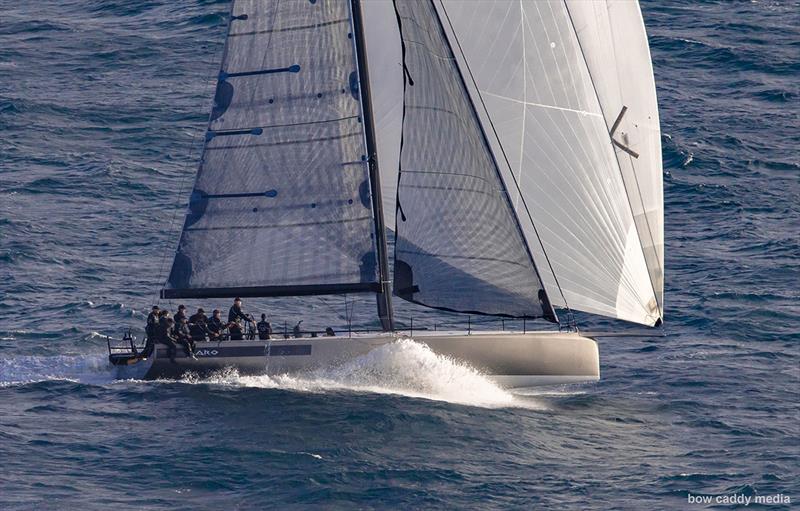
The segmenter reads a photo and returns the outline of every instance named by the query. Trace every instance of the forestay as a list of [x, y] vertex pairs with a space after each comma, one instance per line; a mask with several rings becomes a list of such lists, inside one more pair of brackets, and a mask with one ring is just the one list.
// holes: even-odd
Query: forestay
[[[508, 161], [504, 176], [534, 257], [540, 262], [547, 253], [553, 272], [542, 270], [542, 278], [554, 302], [571, 308], [653, 326], [661, 316], [654, 288], [661, 294], [661, 283], [656, 271], [649, 271], [634, 215], [660, 218], [663, 209], [660, 189], [659, 149], [652, 137], [658, 123], [654, 104], [648, 98], [653, 84], [640, 16], [629, 15], [638, 5], [629, 1], [628, 16], [614, 17], [613, 29], [602, 25], [604, 18], [593, 18], [589, 5], [604, 2], [569, 2], [582, 5], [580, 19], [581, 42], [565, 1], [475, 0], [466, 5], [456, 0], [446, 0], [443, 4], [486, 107], [487, 121], [492, 120], [498, 138], [492, 141], [496, 153]], [[629, 153], [616, 153], [609, 131], [623, 104], [630, 110], [615, 136], [628, 149], [640, 150], [646, 164], [634, 163], [642, 194], [628, 196], [629, 179], [623, 180], [620, 163]], [[634, 64], [618, 53], [618, 61], [601, 61], [610, 50], [624, 42]], [[650, 234], [653, 248], [663, 246], [663, 223], [654, 219]], [[591, 45], [592, 34], [603, 44], [587, 57], [580, 42]], [[598, 36], [609, 29], [614, 33], [634, 30], [636, 37]], [[662, 255], [659, 247], [657, 256], [652, 257], [651, 270]], [[641, 86], [648, 91], [637, 95], [629, 92]], [[538, 229], [542, 244], [535, 243], [534, 226]], [[602, 71], [604, 64], [612, 69]]]
[[426, 306], [464, 312], [531, 317], [540, 316], [555, 319], [510, 204], [509, 198], [433, 3], [429, 0], [404, 0], [395, 2], [404, 47], [403, 54], [407, 77], [404, 94], [403, 120], [397, 200], [394, 287], [397, 296]]
[[202, 157], [175, 260], [163, 296], [170, 297], [303, 294], [379, 290], [374, 223], [357, 66], [349, 2], [317, 1], [268, 2], [261, 0], [235, 0], [215, 100]]

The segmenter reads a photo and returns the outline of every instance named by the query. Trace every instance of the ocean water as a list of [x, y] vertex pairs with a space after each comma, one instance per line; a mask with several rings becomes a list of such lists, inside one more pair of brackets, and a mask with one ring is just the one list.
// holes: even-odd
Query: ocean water
[[[783, 495], [800, 502], [800, 122], [800, 5], [797, 1], [703, 2], [671, 0], [642, 2], [653, 55], [662, 119], [666, 214], [666, 338], [600, 338], [602, 381], [515, 393], [501, 388], [475, 370], [437, 356], [418, 343], [404, 340], [339, 368], [291, 377], [244, 377], [231, 372], [204, 379], [147, 382], [114, 381], [106, 363], [104, 335], [141, 324], [162, 283], [197, 160], [219, 58], [228, 2], [207, 0], [0, 0], [0, 509], [261, 509], [265, 508], [694, 509], [687, 496]], [[252, 311], [267, 308], [273, 317], [325, 326], [371, 326], [354, 312], [371, 304], [328, 300], [247, 302]], [[454, 320], [449, 316], [402, 309], [401, 315], [435, 323]], [[619, 327], [583, 317], [580, 324], [592, 328]]]

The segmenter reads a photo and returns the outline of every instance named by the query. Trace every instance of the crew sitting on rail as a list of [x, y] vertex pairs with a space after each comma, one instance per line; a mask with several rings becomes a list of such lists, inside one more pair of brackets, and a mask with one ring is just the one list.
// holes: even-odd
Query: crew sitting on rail
[[210, 334], [207, 324], [207, 319], [203, 308], [198, 308], [196, 313], [189, 317], [189, 330], [193, 341], [198, 342], [206, 341], [206, 336]]
[[164, 344], [168, 347], [168, 355], [171, 362], [175, 363], [175, 357], [177, 345], [176, 344], [176, 338], [173, 331], [174, 329], [174, 319], [168, 316], [167, 311], [163, 311], [160, 314], [160, 321], [158, 329], [157, 342]]
[[177, 339], [177, 342], [181, 344], [185, 347], [187, 354], [193, 358], [195, 358], [194, 351], [195, 347], [188, 324], [188, 320], [184, 315], [181, 319], [180, 325], [176, 323], [174, 333]]
[[221, 320], [220, 314], [220, 310], [214, 309], [212, 313], [212, 317], [208, 321], [206, 326], [208, 331], [210, 340], [222, 340], [224, 331], [226, 326]]
[[174, 316], [173, 318], [175, 322], [176, 326], [177, 326], [181, 325], [182, 321], [182, 319], [187, 317], [186, 314], [186, 309], [185, 305], [180, 304], [182, 305], [179, 305], [178, 310]]

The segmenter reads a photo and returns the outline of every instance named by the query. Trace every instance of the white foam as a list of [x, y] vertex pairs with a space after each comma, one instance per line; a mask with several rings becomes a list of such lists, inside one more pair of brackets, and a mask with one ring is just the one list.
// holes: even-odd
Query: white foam
[[488, 376], [463, 363], [435, 353], [427, 346], [409, 339], [403, 339], [381, 346], [340, 366], [313, 370], [289, 375], [267, 376], [243, 376], [232, 370], [223, 371], [206, 378], [188, 377], [182, 381], [186, 383], [206, 383], [246, 387], [275, 388], [305, 392], [348, 391], [386, 393], [491, 408], [507, 407], [544, 408], [540, 403], [514, 394], [494, 383]]

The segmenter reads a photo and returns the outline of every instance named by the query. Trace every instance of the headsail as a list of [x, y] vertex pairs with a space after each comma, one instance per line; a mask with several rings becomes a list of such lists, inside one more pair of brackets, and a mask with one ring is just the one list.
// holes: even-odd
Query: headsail
[[395, 2], [403, 46], [403, 64], [406, 71], [397, 206], [394, 287], [397, 296], [426, 306], [464, 312], [519, 316], [555, 318], [514, 214], [505, 187], [432, 0], [403, 0]]
[[172, 270], [162, 295], [166, 297], [202, 297], [240, 295], [292, 295], [381, 290], [375, 236], [375, 226], [350, 2], [316, 1], [269, 2], [258, 0], [235, 0], [205, 146]]
[[[581, 4], [579, 21], [573, 20], [564, 0], [535, 1], [511, 0], [474, 0], [468, 6], [455, 0], [444, 0], [443, 6], [486, 106], [486, 113], [496, 129], [495, 152], [506, 156], [509, 164], [505, 178], [529, 242], [536, 239], [529, 235], [535, 223], [554, 273], [543, 270], [542, 278], [555, 303], [563, 305], [562, 296], [571, 308], [648, 325], [655, 324], [661, 316], [659, 301], [662, 286], [650, 269], [662, 255], [647, 258], [635, 217], [646, 211], [659, 218], [663, 210], [661, 194], [654, 191], [661, 183], [658, 146], [652, 142], [653, 122], [657, 131], [651, 72], [642, 61], [650, 62], [639, 16], [629, 15], [639, 5], [626, 1], [628, 14], [614, 19], [612, 33], [633, 30], [636, 37], [597, 36], [609, 28], [600, 26], [591, 31], [588, 26], [603, 22], [588, 14], [598, 2], [569, 2], [570, 7]], [[629, 196], [629, 182], [619, 165], [626, 153], [615, 154], [609, 131], [619, 111], [605, 112], [606, 107], [616, 109], [616, 99], [632, 108], [639, 102], [646, 104], [643, 110], [632, 111], [624, 121], [627, 140], [622, 142], [647, 152], [648, 164], [634, 167], [641, 184], [646, 184], [640, 197]], [[618, 52], [618, 62], [601, 61], [609, 51], [624, 41], [637, 48], [625, 47], [636, 61], [633, 66]], [[653, 247], [663, 246], [663, 227], [651, 229]], [[603, 46], [584, 53], [581, 42], [591, 45], [590, 35], [600, 37]], [[647, 128], [638, 131], [628, 126], [647, 115]], [[631, 66], [625, 76], [629, 84], [621, 88], [619, 74], [623, 66]], [[543, 257], [541, 246], [530, 245], [535, 257]], [[629, 92], [641, 86], [648, 91], [636, 95]], [[647, 140], [632, 140], [646, 131]], [[602, 70], [603, 66], [613, 66], [613, 70]], [[632, 206], [637, 200], [644, 206]]]

